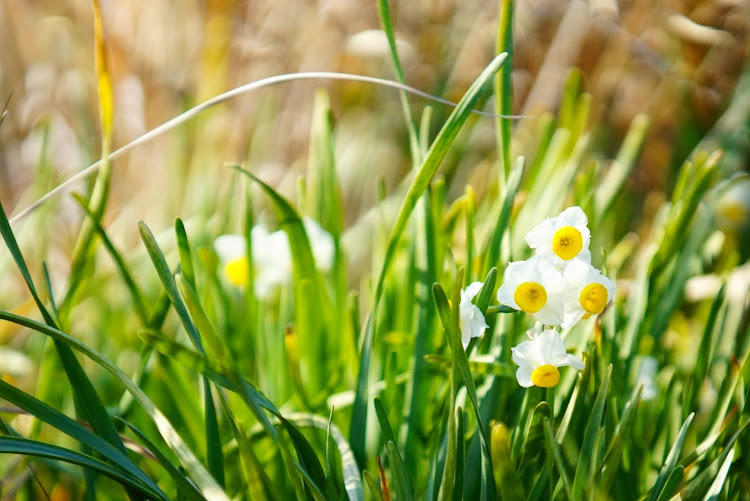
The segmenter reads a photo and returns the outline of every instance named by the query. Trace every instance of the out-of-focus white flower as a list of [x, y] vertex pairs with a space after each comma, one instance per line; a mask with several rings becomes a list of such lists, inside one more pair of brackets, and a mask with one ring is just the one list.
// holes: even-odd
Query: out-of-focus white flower
[[[253, 279], [255, 294], [261, 298], [267, 298], [276, 287], [290, 280], [293, 268], [291, 252], [286, 231], [280, 230], [270, 233], [262, 223], [252, 227], [251, 234], [253, 266], [255, 273]], [[220, 260], [223, 273], [228, 282], [237, 287], [247, 286], [248, 272], [248, 261], [245, 238], [240, 235], [221, 235], [214, 242], [214, 248]], [[314, 219], [304, 218], [303, 222], [317, 266], [321, 271], [329, 271], [334, 260], [335, 250], [333, 238]]]
[[560, 292], [560, 288], [563, 284], [562, 274], [558, 271], [549, 259], [544, 256], [536, 255], [525, 261], [513, 262], [509, 264], [504, 273], [504, 282], [497, 292], [497, 298], [500, 303], [530, 314], [538, 321], [545, 325], [558, 325], [562, 323], [563, 317], [563, 310]]
[[523, 342], [517, 346], [512, 348], [512, 359], [519, 367], [516, 373], [518, 384], [525, 388], [533, 386], [544, 387], [554, 387], [560, 380], [559, 366], [569, 366], [577, 370], [583, 370], [585, 365], [582, 359], [567, 353], [564, 343], [558, 332], [552, 329], [548, 329], [543, 331], [530, 340]]
[[591, 255], [589, 250], [590, 232], [587, 226], [588, 221], [587, 217], [581, 208], [576, 205], [563, 211], [556, 218], [547, 218], [536, 226], [527, 234], [526, 241], [531, 248], [535, 249], [537, 254], [552, 258], [556, 266], [561, 267], [571, 260], [576, 258], [587, 262], [591, 262]]
[[658, 363], [656, 359], [650, 356], [644, 356], [639, 367], [635, 384], [636, 389], [641, 386], [643, 386], [641, 397], [641, 401], [649, 401], [658, 398], [659, 390], [655, 380], [658, 370]]
[[577, 259], [568, 263], [563, 273], [565, 284], [563, 288], [563, 301], [564, 311], [562, 328], [570, 328], [580, 320], [591, 315], [597, 315], [603, 311], [605, 307], [614, 297], [615, 287], [612, 281], [591, 265], [583, 261]]
[[461, 300], [459, 306], [459, 323], [463, 346], [466, 350], [471, 339], [482, 335], [485, 330], [488, 326], [480, 309], [472, 303], [473, 298], [477, 295], [483, 286], [483, 282], [474, 282], [465, 289], [461, 291]]

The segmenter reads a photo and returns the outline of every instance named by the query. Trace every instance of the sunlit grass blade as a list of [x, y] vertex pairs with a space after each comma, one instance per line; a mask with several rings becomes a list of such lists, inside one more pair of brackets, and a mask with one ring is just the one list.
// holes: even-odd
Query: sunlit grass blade
[[363, 471], [363, 476], [368, 487], [373, 500], [378, 501], [383, 501], [383, 495], [379, 485], [368, 471]]
[[584, 403], [586, 396], [593, 368], [592, 367], [593, 361], [586, 351], [581, 355], [585, 365], [584, 370], [579, 373], [577, 383], [570, 398], [569, 398], [567, 407], [561, 423], [558, 428], [556, 437], [561, 443], [565, 443], [564, 440], [569, 429], [576, 437], [581, 436], [581, 421], [585, 411]]
[[174, 482], [180, 496], [187, 500], [198, 501], [205, 499], [193, 484], [161, 451], [143, 432], [131, 423], [123, 420], [118, 420], [126, 425], [137, 438], [157, 460]]
[[592, 477], [592, 472], [596, 467], [599, 461], [598, 454], [598, 442], [603, 424], [602, 421], [609, 388], [610, 380], [613, 368], [614, 367], [610, 364], [604, 377], [600, 384], [596, 399], [590, 413], [589, 418], [584, 431], [580, 454], [577, 462], [575, 475], [572, 486], [573, 499], [582, 499], [587, 491], [587, 487], [591, 487], [588, 480]]
[[649, 118], [645, 115], [637, 115], [633, 121], [616, 158], [612, 163], [594, 193], [594, 210], [591, 216], [596, 218], [596, 221], [601, 221], [607, 216], [630, 173], [636, 161], [650, 123]]
[[732, 447], [724, 460], [714, 481], [705, 496], [703, 501], [718, 501], [721, 497], [722, 492], [724, 489], [724, 485], [734, 458], [735, 448]]
[[[69, 346], [54, 339], [54, 345], [63, 367], [72, 387], [77, 404], [77, 408], [91, 425], [94, 431], [125, 454], [125, 448], [98, 394]], [[38, 295], [25, 262], [15, 238], [2, 205], [0, 205], [0, 232], [17, 266], [23, 277], [46, 324], [53, 329], [58, 327]]]
[[6, 320], [25, 327], [45, 335], [82, 353], [110, 373], [130, 392], [141, 407], [149, 416], [164, 439], [180, 460], [192, 479], [206, 498], [227, 501], [228, 499], [223, 491], [215, 482], [185, 443], [172, 425], [141, 389], [116, 365], [99, 353], [80, 341], [57, 329], [24, 317], [0, 311], [0, 320]]
[[[314, 427], [318, 429], [330, 429], [330, 434], [337, 446], [340, 456], [344, 478], [344, 484], [347, 495], [350, 501], [360, 501], [364, 499], [363, 487], [360, 478], [360, 474], [353, 454], [348, 442], [337, 426], [330, 424], [329, 426], [328, 421], [319, 416], [303, 413], [293, 413], [287, 416], [288, 420], [299, 427]], [[365, 479], [368, 475], [365, 470]]]
[[609, 492], [618, 470], [622, 457], [623, 451], [630, 439], [632, 433], [641, 396], [640, 388], [627, 403], [623, 412], [622, 417], [611, 439], [609, 447], [599, 468], [600, 475], [600, 481], [598, 485], [600, 492]]
[[[508, 116], [512, 114], [513, 96], [512, 78], [514, 49], [513, 44], [513, 36], [514, 0], [500, 0], [499, 5], [498, 22], [495, 53], [508, 53], [507, 62], [496, 75], [494, 81], [495, 111], [496, 115]], [[512, 122], [505, 118], [496, 117], [498, 159], [501, 165], [501, 187], [503, 187], [511, 172], [511, 144]]]
[[[718, 477], [721, 466], [725, 464], [731, 451], [733, 451], [736, 442], [743, 432], [747, 432], [750, 422], [746, 422], [743, 426], [734, 433], [726, 445], [724, 445], [722, 452], [717, 459], [713, 461], [710, 465], [698, 474], [689, 484], [684, 493], [683, 501], [698, 501], [704, 498], [708, 493], [712, 485]], [[682, 460], [686, 462], [691, 459], [690, 458]]]
[[502, 241], [510, 222], [510, 219], [514, 201], [523, 177], [525, 161], [523, 157], [518, 157], [507, 179], [503, 201], [493, 229], [492, 234], [485, 248], [485, 258], [483, 269], [488, 270], [499, 265], [500, 254]]
[[131, 296], [135, 310], [144, 326], [148, 324], [148, 313], [145, 304], [143, 294], [134, 279], [120, 252], [117, 250], [99, 221], [90, 210], [85, 199], [78, 194], [73, 193], [73, 197], [89, 218], [94, 230], [99, 237], [112, 258]]
[[[440, 319], [449, 345], [451, 349], [453, 360], [453, 365], [462, 378], [477, 418], [477, 430], [481, 445], [481, 469], [483, 480], [482, 488], [493, 495], [495, 490], [492, 465], [488, 440], [481, 414], [475, 386], [466, 355], [461, 342], [461, 337], [458, 326], [458, 318], [457, 309], [452, 313], [446, 296], [440, 284], [434, 284], [433, 289], [433, 294]], [[460, 301], [460, 292], [463, 275], [462, 269], [460, 270], [454, 287], [453, 304], [458, 305]]]
[[[548, 458], [552, 458], [554, 464], [562, 482], [564, 490], [569, 501], [573, 501], [581, 498], [574, 497], [572, 488], [572, 484], [568, 470], [568, 466], [566, 462], [560, 446], [555, 440], [554, 433], [550, 420], [545, 418], [543, 421], [545, 436], [545, 448]], [[578, 471], [580, 466], [575, 469]]]
[[113, 479], [131, 492], [135, 492], [148, 499], [159, 500], [168, 500], [167, 496], [159, 490], [155, 490], [144, 484], [135, 477], [126, 472], [93, 457], [54, 445], [30, 440], [18, 437], [0, 436], [0, 454], [17, 454], [40, 457], [69, 463], [84, 467]]
[[43, 422], [59, 430], [99, 454], [108, 459], [126, 473], [153, 490], [161, 492], [155, 483], [128, 458], [126, 454], [72, 419], [53, 408], [0, 379], [0, 397], [36, 417]]
[[658, 476], [654, 485], [651, 490], [647, 501], [656, 501], [659, 497], [667, 484], [669, 478], [677, 467], [679, 458], [685, 441], [687, 437], [687, 431], [693, 419], [694, 415], [692, 412], [685, 421], [681, 428], [677, 437]]
[[515, 432], [517, 435], [515, 438], [516, 442], [523, 445], [520, 454], [518, 469], [518, 474], [519, 478], [524, 479], [531, 477], [535, 472], [539, 470], [544, 463], [546, 457], [544, 443], [545, 439], [544, 432], [544, 421], [551, 418], [552, 412], [548, 402], [540, 402], [534, 409], [524, 431], [518, 426]]
[[[92, 0], [94, 22], [95, 48], [95, 59], [101, 132], [101, 164], [88, 203], [89, 208], [94, 220], [100, 220], [105, 212], [110, 189], [111, 177], [111, 162], [109, 156], [111, 147], [114, 101], [114, 90], [109, 65], [102, 20], [101, 9], [99, 0]], [[67, 325], [67, 318], [74, 303], [78, 289], [92, 269], [95, 238], [95, 234], [91, 219], [85, 219], [81, 229], [71, 262], [71, 270], [68, 289], [60, 307], [63, 326]]]
[[387, 413], [379, 398], [374, 398], [373, 402], [386, 450], [390, 463], [392, 477], [395, 489], [399, 499], [412, 499], [411, 490], [408, 479], [400, 453], [396, 445], [397, 441], [387, 416]]
[[[387, 38], [390, 58], [394, 68], [397, 80], [402, 84], [406, 83], [401, 61], [398, 53], [390, 11], [388, 0], [377, 0], [378, 13], [381, 26]], [[399, 93], [407, 129], [412, 157], [414, 164], [417, 165], [421, 160], [421, 151], [419, 147], [419, 142], [415, 124], [411, 111], [406, 92], [402, 89]]]
[[684, 474], [684, 467], [681, 465], [677, 465], [669, 475], [659, 496], [656, 501], [670, 501], [676, 492], [679, 485], [682, 482]]
[[287, 432], [295, 448], [301, 466], [300, 471], [306, 481], [306, 487], [310, 488], [315, 498], [320, 500], [331, 499], [332, 493], [332, 487], [327, 479], [322, 466], [315, 451], [303, 434], [289, 421], [280, 415], [276, 416], [280, 421]]

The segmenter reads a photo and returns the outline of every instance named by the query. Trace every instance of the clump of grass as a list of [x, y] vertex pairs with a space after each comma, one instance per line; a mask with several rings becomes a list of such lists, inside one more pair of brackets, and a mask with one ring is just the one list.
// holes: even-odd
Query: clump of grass
[[[411, 159], [406, 183], [391, 190], [382, 183], [374, 213], [348, 226], [335, 149], [338, 132], [326, 93], [320, 91], [314, 103], [307, 174], [298, 181], [297, 204], [262, 179], [252, 164], [227, 166], [226, 203], [215, 205], [220, 215], [187, 222], [177, 217], [172, 231], [154, 234], [146, 221], [138, 226], [142, 255], [125, 254], [106, 225], [108, 128], [103, 117], [103, 163], [90, 197], [75, 197], [86, 216], [66, 293], [58, 294], [45, 262], [27, 262], [4, 209], [0, 211], [0, 233], [39, 313], [0, 311], [0, 319], [15, 325], [42, 358], [36, 391], [0, 380], [0, 397], [9, 403], [2, 420], [3, 495], [31, 498], [64, 488], [72, 497], [172, 499], [649, 499], [742, 499], [747, 491], [745, 382], [748, 374], [748, 289], [732, 285], [744, 258], [726, 232], [717, 232], [722, 199], [747, 178], [720, 179], [721, 152], [697, 152], [682, 165], [672, 195], [654, 203], [646, 229], [632, 227], [622, 193], [648, 131], [649, 118], [637, 115], [615, 158], [605, 162], [593, 147], [586, 125], [591, 97], [581, 91], [574, 72], [565, 87], [559, 115], [538, 118], [528, 156], [514, 155], [509, 98], [512, 4], [502, 2], [497, 55], [472, 84], [433, 137], [431, 108], [415, 115], [405, 92], [401, 97]], [[581, 360], [583, 371], [563, 370], [550, 389], [520, 387], [512, 354], [535, 324], [530, 317], [494, 301], [506, 267], [531, 255], [523, 237], [542, 220], [573, 204], [589, 215], [591, 261], [616, 283], [617, 293], [603, 313], [562, 331], [567, 348]], [[473, 109], [485, 101], [493, 82], [503, 97], [496, 99], [497, 155], [477, 192], [449, 167], [451, 152], [468, 148]], [[387, 1], [377, 2], [398, 82], [405, 83]], [[689, 282], [712, 272], [720, 285], [692, 304], [684, 293]], [[224, 262], [213, 247], [216, 237], [235, 232], [244, 251]], [[465, 310], [486, 320], [482, 335], [466, 344], [461, 328]], [[107, 110], [106, 66], [100, 61], [100, 104]], [[272, 283], [258, 289], [262, 266], [279, 269]], [[478, 280], [484, 284], [466, 299], [465, 286]], [[93, 250], [101, 242], [112, 266]]]

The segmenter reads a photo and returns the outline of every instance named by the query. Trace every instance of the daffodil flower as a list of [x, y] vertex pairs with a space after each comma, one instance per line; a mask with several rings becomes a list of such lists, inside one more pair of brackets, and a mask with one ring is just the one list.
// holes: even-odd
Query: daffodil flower
[[497, 292], [497, 298], [500, 303], [530, 314], [538, 321], [545, 325], [558, 325], [562, 323], [563, 317], [563, 310], [560, 293], [560, 288], [563, 284], [563, 276], [545, 256], [536, 255], [525, 261], [511, 262], [504, 272], [504, 282]]
[[471, 339], [482, 335], [485, 330], [488, 326], [480, 309], [472, 303], [473, 298], [477, 295], [483, 286], [483, 282], [474, 282], [465, 289], [460, 291], [461, 299], [459, 306], [459, 325], [464, 349], [467, 348]]
[[[290, 280], [292, 273], [292, 258], [287, 234], [282, 230], [270, 233], [264, 225], [260, 224], [253, 227], [251, 231], [252, 253], [255, 274], [253, 278], [255, 294], [260, 298], [267, 298], [276, 287]], [[229, 283], [239, 288], [247, 286], [248, 270], [248, 261], [245, 238], [240, 235], [221, 235], [214, 242], [214, 248], [221, 262], [223, 274]], [[333, 239], [314, 219], [304, 218], [303, 222], [317, 266], [321, 271], [329, 271], [333, 262], [335, 251]]]
[[559, 268], [571, 260], [576, 258], [588, 262], [592, 259], [589, 249], [590, 232], [587, 226], [588, 218], [580, 207], [575, 206], [567, 209], [554, 218], [547, 218], [531, 230], [526, 237], [526, 241], [531, 248], [535, 249], [537, 254], [549, 256]]
[[569, 366], [577, 370], [583, 370], [585, 366], [583, 360], [567, 352], [563, 341], [558, 332], [552, 329], [548, 329], [543, 331], [530, 340], [526, 341], [511, 349], [513, 362], [519, 366], [516, 373], [518, 384], [525, 388], [535, 386], [547, 388], [556, 386], [560, 379], [559, 366]]
[[588, 263], [576, 259], [570, 262], [566, 267], [563, 273], [565, 284], [563, 288], [563, 297], [564, 311], [562, 328], [570, 328], [583, 318], [587, 318], [591, 315], [599, 315], [614, 296], [615, 287], [612, 281], [605, 276], [601, 275], [600, 271]]

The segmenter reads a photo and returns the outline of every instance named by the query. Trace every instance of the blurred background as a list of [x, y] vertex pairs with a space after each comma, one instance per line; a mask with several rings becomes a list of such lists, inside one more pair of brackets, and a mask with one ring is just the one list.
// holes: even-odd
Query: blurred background
[[[593, 139], [589, 154], [602, 160], [615, 155], [634, 116], [646, 112], [653, 121], [638, 163], [625, 188], [637, 207], [670, 189], [680, 165], [698, 145], [727, 148], [723, 174], [747, 170], [750, 147], [750, 76], [747, 71], [750, 4], [747, 0], [519, 0], [515, 5], [514, 112], [530, 117], [515, 121], [513, 155], [533, 153], [536, 116], [556, 111], [572, 67], [580, 70], [582, 90], [592, 95], [588, 126]], [[240, 201], [228, 195], [233, 177], [224, 162], [244, 162], [260, 177], [295, 199], [298, 177], [305, 172], [315, 89], [322, 87], [329, 91], [336, 127], [336, 156], [349, 228], [375, 205], [379, 181], [391, 192], [411, 168], [402, 111], [396, 91], [364, 83], [320, 80], [285, 83], [257, 90], [202, 113], [197, 118], [139, 147], [114, 163], [112, 194], [105, 218], [108, 230], [125, 249], [140, 247], [135, 223], [142, 219], [157, 230], [169, 227], [174, 217], [202, 216], [240, 209]], [[212, 96], [264, 77], [303, 71], [335, 71], [395, 79], [373, 0], [332, 0], [310, 1], [155, 0], [147, 2], [102, 1], [105, 34], [115, 88], [114, 150]], [[9, 214], [16, 214], [62, 181], [99, 159], [100, 136], [97, 108], [92, 9], [88, 0], [47, 1], [1, 0], [0, 5], [0, 100], [7, 101], [7, 114], [0, 130], [0, 200]], [[390, 2], [407, 84], [432, 94], [457, 101], [495, 53], [498, 5], [495, 1], [412, 0]], [[495, 123], [491, 118], [476, 118], [442, 167], [450, 179], [448, 197], [458, 197], [469, 182], [480, 197], [495, 185]], [[39, 251], [69, 254], [81, 222], [81, 210], [64, 194], [13, 228], [22, 235], [32, 233]], [[410, 98], [416, 117], [427, 104], [434, 108], [433, 128], [435, 132], [451, 108], [416, 97]], [[41, 232], [50, 240], [50, 249], [41, 244]], [[87, 192], [85, 180], [73, 188]]]

